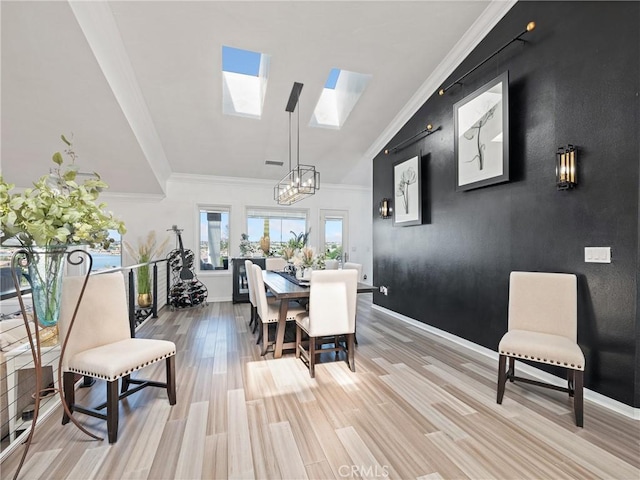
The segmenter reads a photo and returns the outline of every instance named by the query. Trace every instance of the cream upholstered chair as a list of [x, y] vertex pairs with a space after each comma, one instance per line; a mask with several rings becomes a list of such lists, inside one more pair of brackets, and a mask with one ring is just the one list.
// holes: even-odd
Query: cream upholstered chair
[[248, 287], [249, 293], [249, 297], [251, 308], [251, 312], [249, 326], [254, 325], [253, 330], [251, 331], [255, 332], [257, 324], [257, 305], [254, 285], [253, 284], [253, 277], [252, 268], [253, 262], [250, 260], [245, 260], [245, 271], [247, 278]]
[[284, 258], [280, 257], [267, 257], [265, 263], [266, 270], [273, 271], [283, 271], [286, 266], [287, 266], [288, 262]]
[[[347, 361], [351, 370], [355, 371], [354, 351], [357, 284], [357, 271], [353, 269], [341, 270], [316, 270], [311, 273], [309, 308], [309, 312], [298, 315], [296, 319], [296, 357], [301, 358], [308, 364], [311, 378], [315, 377], [315, 370], [316, 356], [322, 353], [333, 351], [345, 351], [345, 348], [340, 345], [337, 338], [342, 335], [346, 336], [346, 351]], [[334, 337], [334, 347], [316, 349], [317, 343], [324, 337]], [[308, 350], [304, 349], [302, 343], [302, 331], [306, 332], [309, 337]]]
[[[575, 419], [577, 426], [583, 427], [583, 374], [585, 366], [584, 354], [577, 343], [577, 280], [574, 274], [531, 272], [512, 272], [510, 276], [508, 322], [508, 331], [502, 338], [499, 344], [499, 370], [497, 392], [497, 403], [502, 403], [506, 381], [520, 381], [566, 392], [573, 398]], [[515, 376], [515, 359], [521, 359], [563, 367], [567, 369], [568, 388], [565, 388]], [[505, 370], [507, 357], [509, 361], [509, 368]]]
[[[276, 343], [269, 340], [269, 325], [277, 323], [279, 318], [279, 302], [268, 302], [267, 295], [262, 274], [262, 268], [258, 265], [253, 264], [252, 268], [254, 285], [257, 304], [258, 318], [262, 327], [259, 333], [258, 343], [262, 343], [261, 355], [266, 355], [269, 345]], [[305, 312], [305, 309], [301, 307], [296, 302], [289, 302], [287, 317], [287, 321], [294, 321], [299, 313]]]
[[353, 269], [357, 270], [358, 273], [357, 280], [359, 283], [362, 279], [362, 265], [358, 263], [350, 262], [345, 262], [343, 265], [343, 269]]
[[[175, 367], [176, 346], [173, 342], [162, 340], [131, 338], [124, 280], [122, 274], [116, 273], [89, 276], [75, 320], [71, 320], [86, 277], [64, 277], [59, 326], [61, 338], [66, 344], [62, 360], [64, 397], [71, 413], [75, 411], [106, 420], [109, 444], [117, 441], [119, 400], [147, 386], [161, 387], [167, 390], [170, 405], [176, 404]], [[76, 374], [105, 380], [107, 384], [107, 402], [93, 410], [75, 404], [74, 382]], [[166, 360], [166, 383], [129, 378], [133, 372], [161, 360]], [[62, 424], [66, 424], [71, 419], [64, 413]], [[122, 377], [122, 393], [118, 394], [119, 381]], [[99, 411], [106, 406], [106, 416]], [[130, 383], [138, 386], [129, 390]]]
[[339, 266], [339, 261], [334, 259], [329, 259], [325, 260], [325, 269], [328, 270], [337, 270]]

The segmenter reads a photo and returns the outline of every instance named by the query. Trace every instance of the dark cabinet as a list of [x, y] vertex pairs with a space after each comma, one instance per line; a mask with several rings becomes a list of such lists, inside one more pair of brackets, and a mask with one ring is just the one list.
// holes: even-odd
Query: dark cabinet
[[233, 271], [232, 275], [233, 289], [232, 299], [233, 303], [244, 303], [249, 302], [249, 296], [247, 274], [245, 267], [245, 261], [249, 260], [258, 265], [263, 269], [265, 269], [265, 257], [246, 258], [242, 257], [242, 258], [232, 258]]

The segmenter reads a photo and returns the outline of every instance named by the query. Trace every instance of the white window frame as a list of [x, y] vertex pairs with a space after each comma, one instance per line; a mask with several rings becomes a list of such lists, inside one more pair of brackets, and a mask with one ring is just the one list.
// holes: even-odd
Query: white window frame
[[[231, 273], [232, 267], [231, 263], [232, 256], [231, 252], [232, 232], [232, 209], [230, 205], [210, 204], [197, 204], [195, 224], [196, 228], [195, 242], [194, 240], [195, 247], [194, 251], [196, 259], [194, 261], [197, 275], [226, 275]], [[229, 233], [228, 262], [226, 269], [212, 270], [204, 270], [200, 268], [200, 241], [201, 234], [200, 215], [201, 211], [216, 212], [226, 212], [228, 215]]]

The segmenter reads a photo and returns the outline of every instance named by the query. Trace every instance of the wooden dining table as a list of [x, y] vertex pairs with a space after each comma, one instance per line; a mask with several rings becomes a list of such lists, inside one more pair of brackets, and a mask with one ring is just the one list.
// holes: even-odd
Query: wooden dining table
[[[262, 272], [265, 285], [275, 298], [280, 301], [279, 313], [277, 326], [276, 341], [274, 351], [274, 358], [280, 358], [284, 349], [291, 349], [295, 348], [295, 342], [284, 343], [287, 313], [290, 300], [296, 300], [309, 298], [310, 294], [310, 286], [299, 285], [290, 280], [288, 275], [283, 275], [280, 273], [266, 270]], [[364, 284], [359, 282], [357, 290], [358, 293], [370, 293], [376, 291], [376, 287], [371, 285]]]

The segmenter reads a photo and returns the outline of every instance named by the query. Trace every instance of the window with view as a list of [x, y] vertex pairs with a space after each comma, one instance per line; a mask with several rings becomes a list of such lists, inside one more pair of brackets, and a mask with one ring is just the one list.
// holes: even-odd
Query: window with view
[[229, 208], [216, 208], [200, 207], [199, 211], [200, 239], [199, 251], [200, 253], [200, 264], [199, 269], [203, 271], [212, 270], [228, 270], [229, 266]]
[[109, 230], [109, 237], [113, 240], [108, 249], [104, 249], [99, 246], [95, 248], [88, 248], [88, 251], [91, 255], [93, 260], [92, 271], [96, 271], [122, 267], [122, 242], [121, 235], [115, 230]]
[[249, 241], [254, 252], [263, 252], [260, 248], [260, 240], [267, 232], [270, 239], [270, 255], [281, 256], [283, 248], [294, 235], [296, 236], [307, 231], [307, 214], [304, 210], [255, 209], [247, 209], [247, 233], [249, 237]]

